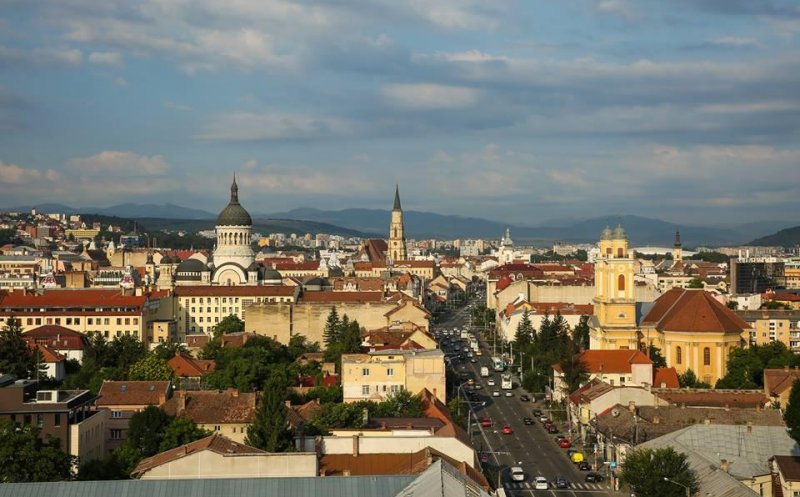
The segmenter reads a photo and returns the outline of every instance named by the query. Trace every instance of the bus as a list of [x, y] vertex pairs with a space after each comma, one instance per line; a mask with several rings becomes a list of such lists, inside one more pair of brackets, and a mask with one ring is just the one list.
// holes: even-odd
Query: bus
[[501, 372], [505, 370], [505, 363], [501, 358], [497, 357], [492, 357], [492, 361], [493, 369], [496, 372]]
[[502, 375], [501, 380], [501, 389], [504, 390], [509, 390], [513, 389], [513, 385], [512, 378], [510, 373], [506, 373]]

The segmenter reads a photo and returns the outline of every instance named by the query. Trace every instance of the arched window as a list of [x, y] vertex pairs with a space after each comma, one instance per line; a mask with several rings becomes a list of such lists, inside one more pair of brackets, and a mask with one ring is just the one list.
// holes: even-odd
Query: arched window
[[710, 364], [710, 348], [706, 347], [703, 352], [703, 362], [705, 366], [709, 366]]
[[682, 349], [679, 345], [677, 348], [676, 346], [676, 364], [682, 364]]
[[625, 289], [625, 276], [621, 274], [618, 277], [618, 290], [620, 291], [624, 291]]

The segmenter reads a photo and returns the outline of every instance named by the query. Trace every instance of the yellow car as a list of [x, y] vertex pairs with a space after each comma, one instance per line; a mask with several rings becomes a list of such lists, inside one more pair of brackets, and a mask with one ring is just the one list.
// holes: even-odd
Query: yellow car
[[474, 354], [477, 356], [482, 356], [482, 351], [479, 349], [474, 352]]
[[581, 452], [576, 452], [572, 454], [570, 458], [573, 463], [579, 463], [584, 461], [584, 456]]

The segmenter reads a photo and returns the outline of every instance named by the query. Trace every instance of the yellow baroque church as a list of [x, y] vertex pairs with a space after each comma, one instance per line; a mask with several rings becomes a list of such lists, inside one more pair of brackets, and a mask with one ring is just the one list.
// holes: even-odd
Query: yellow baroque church
[[[650, 344], [660, 349], [669, 367], [674, 367], [679, 375], [691, 369], [699, 379], [712, 385], [726, 374], [729, 355], [732, 349], [742, 346], [741, 335], [751, 327], [735, 313], [702, 289], [688, 289], [674, 288], [659, 297], [654, 303], [637, 306], [634, 294], [634, 256], [629, 251], [627, 233], [619, 226], [613, 230], [607, 227], [602, 233], [599, 245], [600, 251], [595, 263], [595, 282], [594, 315], [591, 322], [590, 349], [639, 349], [645, 351]], [[646, 307], [644, 314], [636, 309]]]

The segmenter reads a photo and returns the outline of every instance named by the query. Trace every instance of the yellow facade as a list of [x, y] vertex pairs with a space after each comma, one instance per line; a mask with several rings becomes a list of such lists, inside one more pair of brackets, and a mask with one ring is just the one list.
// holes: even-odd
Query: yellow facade
[[666, 330], [660, 333], [654, 330], [655, 339], [649, 342], [661, 349], [668, 365], [675, 368], [679, 375], [690, 369], [694, 372], [699, 380], [708, 383], [713, 387], [717, 380], [726, 375], [730, 352], [740, 346], [740, 335], [733, 333], [704, 332], [700, 331], [690, 332], [671, 332]]
[[596, 320], [590, 334], [590, 349], [638, 349], [638, 335], [637, 331], [634, 286], [634, 270], [635, 260], [629, 251], [627, 235], [621, 226], [613, 230], [607, 227], [604, 231], [599, 244], [600, 253], [595, 262], [595, 297], [593, 301]]
[[342, 382], [344, 402], [356, 402], [362, 400], [382, 401], [392, 394], [405, 389], [415, 394], [426, 388], [442, 402], [446, 402], [445, 368], [444, 355], [440, 349], [420, 351], [383, 351], [366, 354], [347, 354], [342, 356]]

